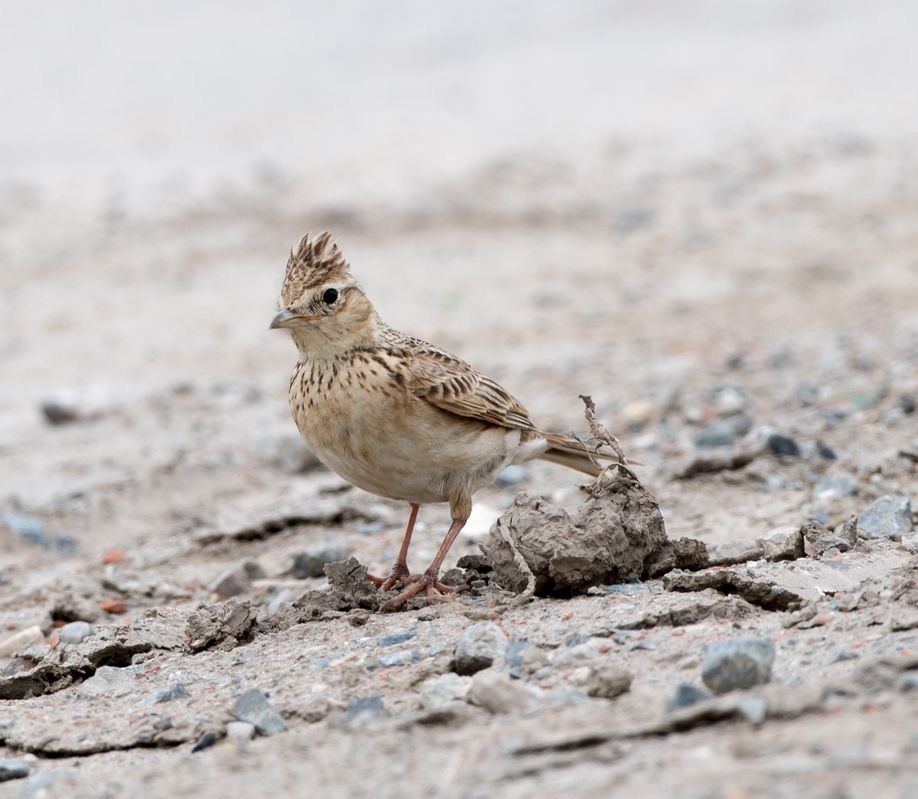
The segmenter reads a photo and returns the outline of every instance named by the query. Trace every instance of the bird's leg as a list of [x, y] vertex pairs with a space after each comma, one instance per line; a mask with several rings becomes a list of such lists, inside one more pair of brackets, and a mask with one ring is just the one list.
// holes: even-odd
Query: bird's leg
[[383, 578], [368, 574], [366, 579], [378, 586], [381, 592], [386, 592], [397, 584], [404, 584], [410, 574], [407, 564], [407, 556], [414, 527], [420, 506], [415, 503], [410, 503], [411, 510], [406, 530], [397, 559], [388, 578]]
[[467, 521], [467, 517], [453, 520], [448, 532], [431, 564], [423, 574], [412, 576], [406, 589], [396, 596], [381, 605], [380, 610], [390, 610], [400, 607], [413, 597], [424, 591], [428, 598], [434, 598], [437, 592], [448, 594], [455, 593], [463, 589], [443, 584], [437, 580], [443, 562], [450, 548]]

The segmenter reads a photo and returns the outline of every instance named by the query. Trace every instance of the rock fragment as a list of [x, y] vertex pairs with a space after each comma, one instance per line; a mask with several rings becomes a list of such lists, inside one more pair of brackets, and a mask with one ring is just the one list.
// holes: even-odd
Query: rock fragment
[[21, 760], [6, 758], [0, 758], [0, 782], [3, 782], [28, 777], [31, 770], [29, 764]]
[[759, 541], [763, 549], [764, 558], [769, 561], [793, 560], [804, 556], [804, 542], [801, 527], [791, 526], [775, 529]]
[[711, 698], [711, 694], [704, 690], [692, 684], [683, 682], [678, 685], [676, 690], [672, 697], [666, 702], [666, 711], [671, 712], [688, 707], [697, 703]]
[[256, 729], [254, 725], [250, 723], [242, 721], [234, 721], [228, 723], [226, 729], [226, 735], [228, 739], [238, 744], [242, 744], [246, 743], [254, 738], [256, 733]]
[[16, 633], [0, 642], [0, 657], [6, 657], [13, 654], [22, 648], [33, 642], [43, 640], [44, 637], [40, 627], [36, 625], [27, 628]]
[[857, 521], [857, 534], [863, 538], [887, 538], [895, 540], [914, 529], [910, 501], [908, 497], [885, 495], [876, 500], [861, 513]]
[[464, 700], [471, 684], [471, 677], [461, 676], [452, 672], [448, 672], [428, 679], [420, 686], [420, 700], [423, 708], [430, 710], [439, 710], [456, 701]]
[[240, 721], [252, 724], [258, 733], [265, 736], [270, 736], [282, 731], [286, 728], [284, 721], [271, 704], [266, 694], [258, 688], [248, 690], [238, 698], [233, 705], [232, 712], [235, 718]]
[[468, 701], [495, 714], [531, 711], [541, 704], [541, 692], [537, 689], [494, 670], [489, 669], [475, 674], [471, 681], [467, 696]]
[[456, 643], [453, 662], [453, 670], [459, 675], [470, 675], [487, 668], [503, 656], [508, 644], [508, 639], [504, 632], [493, 622], [480, 622], [470, 626], [463, 631]]
[[750, 637], [714, 642], [706, 647], [702, 670], [702, 679], [705, 685], [716, 694], [722, 694], [737, 689], [746, 689], [769, 682], [771, 675], [771, 670], [775, 655], [775, 647], [772, 639]]
[[253, 580], [263, 578], [267, 575], [264, 570], [255, 560], [245, 559], [240, 563], [221, 574], [211, 583], [210, 590], [220, 599], [227, 599], [249, 591]]
[[84, 621], [74, 621], [61, 628], [59, 632], [59, 639], [61, 643], [73, 645], [79, 644], [93, 633], [93, 629], [92, 625]]
[[608, 662], [590, 665], [590, 676], [587, 681], [587, 691], [590, 696], [612, 699], [628, 691], [632, 681], [632, 675], [623, 667], [617, 664]]
[[294, 557], [291, 572], [292, 576], [298, 579], [319, 578], [325, 575], [324, 569], [327, 564], [345, 560], [348, 555], [343, 548], [335, 546], [320, 546], [297, 553]]

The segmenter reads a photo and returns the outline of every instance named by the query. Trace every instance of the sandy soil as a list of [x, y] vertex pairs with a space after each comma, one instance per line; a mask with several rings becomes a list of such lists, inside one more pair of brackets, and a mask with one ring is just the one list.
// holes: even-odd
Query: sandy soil
[[[909, 2], [690, 2], [535, 4], [422, 3], [403, 1], [381, 8], [318, 9], [278, 1], [254, 16], [243, 3], [160, 4], [144, 13], [109, 2], [30, 13], [6, 7], [0, 39], [0, 81], [6, 101], [0, 133], [0, 586], [2, 638], [37, 624], [45, 637], [0, 665], [0, 691], [40, 695], [0, 700], [2, 756], [28, 763], [31, 776], [0, 785], [0, 794], [40, 796], [412, 795], [458, 796], [903, 797], [917, 795], [915, 540], [863, 540], [850, 551], [735, 567], [798, 596], [783, 610], [726, 591], [672, 592], [662, 579], [518, 605], [493, 585], [438, 607], [384, 615], [349, 609], [298, 617], [289, 604], [326, 581], [290, 574], [295, 554], [334, 546], [379, 572], [395, 557], [407, 509], [351, 489], [308, 457], [289, 419], [285, 390], [295, 354], [289, 340], [267, 332], [288, 249], [304, 230], [331, 227], [387, 322], [458, 352], [515, 393], [544, 428], [583, 430], [579, 393], [590, 393], [661, 504], [668, 533], [725, 546], [814, 518], [833, 528], [884, 495], [915, 496], [918, 387], [918, 107], [914, 102], [916, 6]], [[772, 639], [778, 647], [771, 684], [672, 713], [664, 708], [680, 683], [698, 684], [707, 643], [750, 634]], [[493, 620], [529, 659], [500, 658], [490, 670], [510, 708], [460, 698], [434, 708], [428, 683], [452, 672], [456, 640], [481, 620]], [[476, 552], [494, 520], [521, 489], [573, 508], [582, 501], [578, 476], [547, 464], [531, 464], [509, 484], [480, 492], [476, 514], [448, 561]], [[236, 644], [225, 635], [196, 648], [186, 636], [201, 602], [225, 608], [214, 581], [248, 558], [261, 570], [234, 598], [256, 621]], [[799, 456], [760, 455], [745, 466], [681, 480], [679, 472], [716, 433], [731, 453], [762, 437], [764, 427], [795, 440]], [[240, 745], [224, 737], [236, 698], [253, 687], [267, 692], [287, 729]], [[427, 563], [449, 522], [445, 507], [423, 508], [410, 562]], [[631, 690], [615, 699], [588, 696], [589, 671], [611, 661], [632, 673]], [[78, 646], [58, 642], [54, 629], [77, 618], [93, 622], [95, 633]], [[42, 409], [51, 400], [77, 418], [51, 425]], [[21, 674], [46, 667], [28, 691]]]

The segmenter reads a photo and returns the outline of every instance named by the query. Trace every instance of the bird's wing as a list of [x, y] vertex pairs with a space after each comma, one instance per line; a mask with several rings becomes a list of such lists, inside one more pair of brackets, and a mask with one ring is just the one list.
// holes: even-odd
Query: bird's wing
[[406, 388], [413, 394], [448, 412], [511, 429], [535, 430], [525, 408], [508, 392], [493, 380], [479, 373], [463, 360], [425, 342], [407, 337], [400, 342], [409, 352], [409, 357], [403, 359], [406, 369]]

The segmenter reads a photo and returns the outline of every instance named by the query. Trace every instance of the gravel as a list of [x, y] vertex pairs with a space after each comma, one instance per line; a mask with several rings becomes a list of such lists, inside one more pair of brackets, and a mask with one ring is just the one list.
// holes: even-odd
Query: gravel
[[702, 670], [702, 679], [705, 685], [716, 694], [721, 694], [737, 689], [745, 689], [769, 682], [775, 654], [775, 646], [771, 639], [750, 637], [714, 642], [706, 646]]

